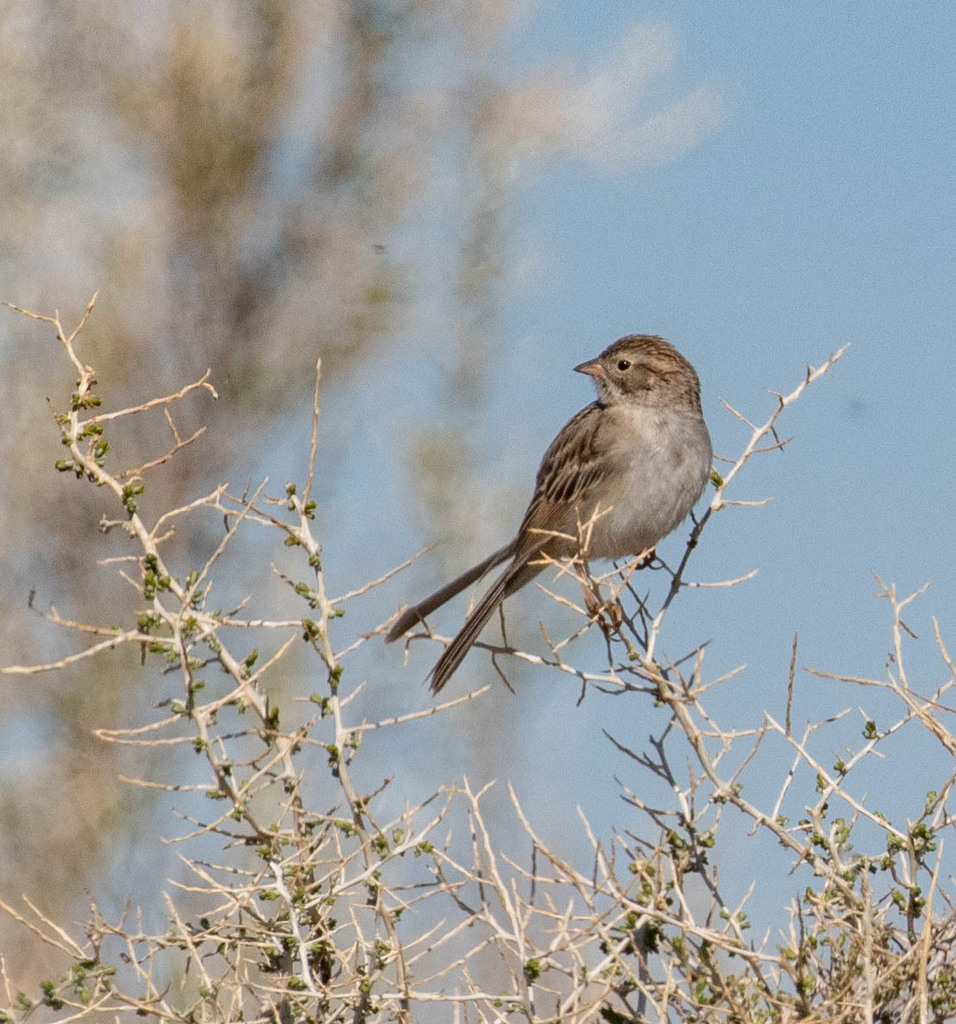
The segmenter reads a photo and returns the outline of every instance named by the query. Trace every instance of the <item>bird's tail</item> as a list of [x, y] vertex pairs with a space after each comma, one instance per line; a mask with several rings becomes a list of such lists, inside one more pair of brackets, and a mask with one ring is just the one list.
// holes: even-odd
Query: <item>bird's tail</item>
[[406, 609], [399, 617], [386, 636], [384, 641], [391, 643], [398, 639], [413, 626], [463, 590], [474, 583], [490, 570], [512, 556], [514, 547], [514, 541], [494, 553], [419, 603]]
[[430, 689], [436, 695], [444, 686], [459, 666], [488, 621], [503, 600], [537, 575], [544, 567], [544, 563], [530, 564], [523, 562], [511, 566], [497, 579], [468, 616], [461, 629], [444, 651], [432, 671]]

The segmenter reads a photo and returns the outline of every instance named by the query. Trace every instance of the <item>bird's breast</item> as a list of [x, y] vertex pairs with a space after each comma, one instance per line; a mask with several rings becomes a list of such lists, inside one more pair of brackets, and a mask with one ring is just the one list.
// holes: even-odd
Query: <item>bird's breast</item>
[[616, 420], [610, 424], [608, 447], [605, 456], [613, 467], [597, 500], [601, 508], [591, 508], [589, 515], [598, 514], [591, 537], [589, 552], [594, 557], [618, 558], [638, 553], [655, 545], [682, 522], [699, 498], [711, 470], [712, 450], [707, 428], [699, 416], [671, 410], [639, 407], [615, 410]]

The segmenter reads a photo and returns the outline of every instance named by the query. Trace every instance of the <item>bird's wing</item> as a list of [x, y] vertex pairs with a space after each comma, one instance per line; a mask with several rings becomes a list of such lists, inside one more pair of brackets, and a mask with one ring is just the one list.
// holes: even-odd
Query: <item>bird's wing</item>
[[528, 550], [534, 547], [555, 557], [569, 553], [577, 545], [546, 535], [549, 530], [575, 537], [581, 515], [590, 515], [593, 510], [584, 508], [596, 488], [615, 470], [614, 460], [609, 457], [609, 441], [603, 428], [605, 407], [596, 401], [583, 409], [566, 424], [546, 451], [537, 475], [535, 490], [519, 530], [515, 561], [529, 557]]

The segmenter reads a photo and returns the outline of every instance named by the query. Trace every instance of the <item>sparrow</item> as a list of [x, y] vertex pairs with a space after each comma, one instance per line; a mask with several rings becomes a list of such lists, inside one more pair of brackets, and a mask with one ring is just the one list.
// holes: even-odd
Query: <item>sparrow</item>
[[567, 422], [545, 453], [536, 477], [533, 495], [514, 539], [419, 603], [402, 611], [385, 638], [390, 643], [495, 567], [507, 563], [441, 655], [430, 676], [432, 693], [438, 693], [452, 676], [494, 612], [506, 598], [535, 578], [551, 561], [563, 558], [613, 559], [652, 553], [655, 546], [687, 517], [700, 496], [711, 473], [712, 444], [702, 413], [698, 375], [691, 364], [663, 338], [651, 335], [629, 335], [619, 339], [594, 358], [573, 368], [593, 379], [598, 398]]

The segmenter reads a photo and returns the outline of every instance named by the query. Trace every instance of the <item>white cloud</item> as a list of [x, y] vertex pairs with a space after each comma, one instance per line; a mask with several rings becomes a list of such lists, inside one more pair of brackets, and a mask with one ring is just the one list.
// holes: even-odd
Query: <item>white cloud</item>
[[671, 69], [678, 52], [673, 34], [664, 27], [635, 27], [610, 53], [604, 53], [590, 72], [550, 70], [510, 84], [487, 100], [485, 123], [511, 163], [513, 173], [519, 176], [541, 159], [559, 157], [582, 160], [618, 174], [675, 159], [723, 123], [724, 103], [718, 90], [703, 84], [686, 94], [666, 101], [655, 109], [647, 100], [648, 85]]

